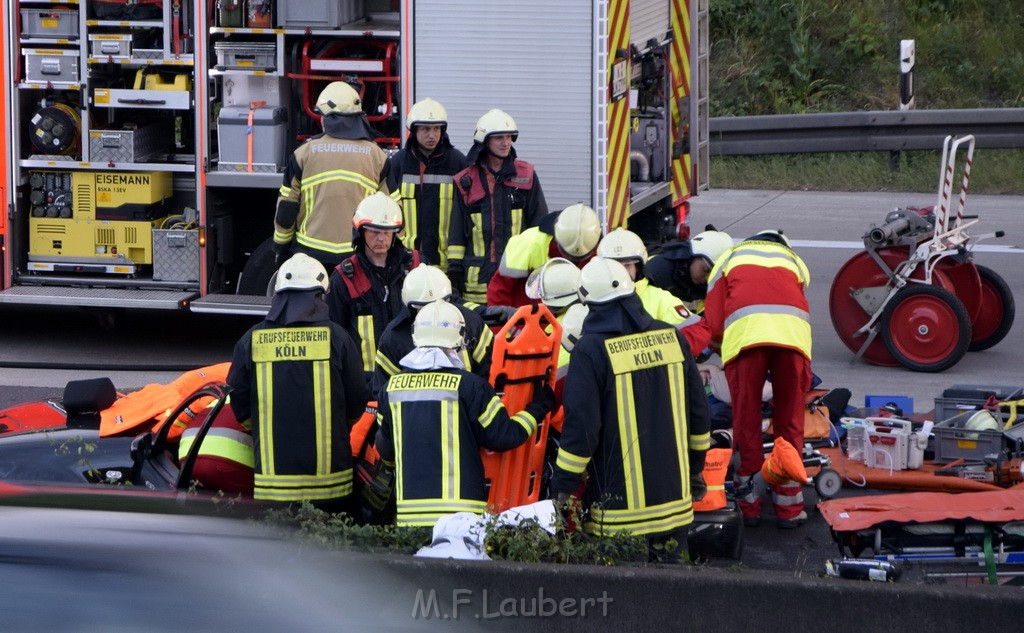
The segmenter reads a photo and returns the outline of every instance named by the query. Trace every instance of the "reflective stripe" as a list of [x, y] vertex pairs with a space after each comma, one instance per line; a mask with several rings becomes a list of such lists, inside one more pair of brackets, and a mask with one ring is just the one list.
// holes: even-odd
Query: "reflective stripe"
[[[802, 488], [798, 486], [774, 486], [772, 492], [772, 499], [774, 504], [782, 506], [804, 505], [804, 500]], [[794, 494], [786, 494], [791, 487], [795, 492]]]
[[393, 376], [401, 371], [400, 367], [394, 363], [383, 353], [378, 349], [375, 356], [375, 360], [378, 367], [385, 373], [387, 377]]
[[762, 315], [770, 314], [790, 316], [798, 318], [809, 323], [809, 313], [803, 310], [793, 306], [778, 304], [757, 304], [746, 306], [735, 311], [728, 316], [724, 322], [724, 329], [728, 329], [732, 324], [741, 319], [755, 314]]
[[273, 236], [273, 241], [278, 244], [288, 244], [293, 240], [295, 233], [294, 229], [282, 230], [275, 229]]
[[260, 472], [271, 476], [275, 474], [273, 433], [274, 423], [272, 377], [273, 363], [255, 363], [257, 397], [259, 416], [259, 444], [261, 448], [260, 465]]
[[511, 216], [512, 222], [510, 235], [517, 235], [521, 233], [523, 229], [523, 209], [511, 209]]
[[[204, 456], [218, 457], [233, 461], [248, 467], [254, 467], [253, 439], [250, 434], [231, 429], [221, 428], [211, 428], [208, 432], [200, 446], [199, 455]], [[179, 443], [179, 459], [184, 459], [190, 450], [199, 431], [199, 427], [191, 427], [184, 432]]]
[[667, 532], [692, 523], [693, 515], [691, 503], [686, 499], [672, 501], [667, 503], [638, 510], [613, 510], [591, 506], [590, 511], [592, 520], [585, 523], [584, 527], [586, 531], [599, 534], [609, 534], [619, 532], [626, 532], [639, 535]]
[[486, 501], [466, 500], [429, 500], [401, 501], [397, 502], [396, 525], [402, 527], [429, 527], [434, 525], [440, 517], [457, 512], [469, 512], [480, 515], [487, 511], [487, 505]]
[[465, 246], [461, 245], [451, 245], [448, 249], [448, 255], [449, 259], [464, 259], [465, 255]]
[[479, 364], [484, 362], [487, 358], [491, 350], [493, 342], [493, 334], [489, 327], [484, 327], [482, 330], [476, 346], [473, 352], [473, 359]]
[[420, 175], [419, 174], [403, 174], [403, 185], [434, 184], [451, 184], [455, 181], [453, 175], [435, 174], [426, 174]]
[[499, 411], [504, 406], [499, 398], [495, 394], [492, 398], [485, 409], [478, 418], [478, 420], [482, 427], [487, 428], [495, 418]]
[[279, 189], [279, 196], [284, 198], [288, 198], [292, 192], [291, 186], [287, 185], [282, 185]]
[[460, 462], [458, 450], [459, 445], [458, 418], [453, 415], [454, 409], [452, 402], [441, 402], [440, 406], [441, 420], [440, 428], [441, 432], [441, 473], [442, 477], [441, 486], [441, 494], [443, 499], [458, 498], [458, 489], [456, 485], [457, 472], [460, 468]]
[[538, 422], [533, 415], [523, 410], [511, 417], [512, 420], [518, 424], [526, 431], [528, 436], [533, 434], [537, 427]]
[[296, 235], [295, 240], [301, 245], [318, 250], [335, 254], [349, 254], [354, 251], [350, 241], [336, 243], [314, 238], [303, 232]]
[[438, 239], [439, 265], [443, 270], [447, 270], [448, 248], [448, 239], [450, 228], [454, 192], [453, 177], [447, 175], [448, 181], [440, 184], [438, 205], [439, 215]]
[[620, 447], [623, 460], [623, 475], [625, 486], [625, 501], [628, 508], [632, 509], [645, 507], [646, 501], [642, 468], [642, 459], [639, 442], [639, 435], [637, 427], [631, 374], [622, 374], [615, 377], [617, 413]]
[[685, 498], [690, 498], [689, 480], [687, 476], [689, 472], [687, 442], [688, 426], [686, 416], [686, 401], [683, 365], [677, 362], [667, 366], [668, 374], [669, 393], [671, 405], [671, 413], [673, 420], [673, 434], [682, 489], [679, 493]]
[[353, 183], [361, 186], [367, 190], [367, 195], [378, 190], [378, 183], [375, 181], [358, 172], [350, 170], [331, 170], [319, 173], [302, 181], [300, 189], [304, 194], [309, 193], [318, 186], [328, 182], [340, 181]]
[[364, 371], [369, 372], [373, 371], [374, 360], [376, 355], [376, 344], [374, 336], [374, 324], [372, 315], [362, 315], [357, 317], [357, 329], [360, 339], [360, 345]]
[[331, 410], [331, 399], [330, 360], [320, 360], [312, 363], [313, 389], [313, 403], [317, 458], [316, 474], [321, 475], [328, 475], [331, 469], [332, 455]]
[[[404, 495], [403, 474], [401, 470], [401, 465], [405, 459], [404, 452], [404, 419], [402, 415], [402, 405], [390, 401], [389, 406], [392, 419], [392, 439], [395, 451], [395, 460], [399, 467], [399, 471], [395, 479], [395, 491], [396, 499], [403, 499]], [[377, 418], [380, 419], [380, 413]]]
[[388, 391], [388, 399], [393, 402], [453, 401], [457, 401], [459, 397], [457, 391], [451, 390], [446, 390], [421, 389], [416, 390]]
[[471, 213], [470, 218], [472, 226], [471, 232], [472, 242], [472, 255], [479, 257], [484, 257], [487, 255], [484, 241], [484, 237], [482, 223], [482, 213]]
[[314, 501], [334, 499], [352, 494], [352, 469], [320, 476], [292, 475], [275, 475], [271, 476], [257, 473], [254, 477], [254, 498], [258, 500], [285, 501], [309, 500]]
[[411, 175], [406, 174], [400, 187], [401, 194], [404, 223], [405, 244], [410, 248], [416, 248], [416, 240], [419, 235], [417, 202], [415, 195], [416, 194], [415, 181], [410, 182]]
[[590, 461], [590, 457], [579, 456], [571, 453], [562, 447], [559, 447], [556, 459], [556, 467], [560, 468], [568, 472], [578, 474], [582, 474], [586, 469]]

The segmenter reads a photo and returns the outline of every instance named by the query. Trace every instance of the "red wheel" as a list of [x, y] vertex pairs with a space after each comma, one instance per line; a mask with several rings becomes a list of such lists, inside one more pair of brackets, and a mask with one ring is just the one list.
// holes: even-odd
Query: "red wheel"
[[[854, 290], [888, 285], [890, 280], [889, 274], [882, 270], [868, 252], [862, 251], [846, 262], [837, 274], [830, 289], [829, 305], [831, 318], [836, 332], [846, 347], [856, 354], [863, 343], [865, 336], [853, 336], [871, 317], [851, 295]], [[868, 347], [863, 356], [864, 360], [875, 365], [899, 367], [900, 364], [887, 349], [879, 336]], [[876, 251], [891, 270], [908, 258], [907, 247], [887, 247]], [[943, 267], [933, 273], [933, 284], [951, 291], [953, 286]], [[911, 277], [918, 279], [924, 277], [920, 265]]]
[[936, 286], [915, 284], [901, 289], [885, 308], [881, 318], [881, 333], [886, 347], [895, 359], [903, 366], [914, 371], [929, 372], [942, 371], [956, 364], [966, 352], [971, 340], [971, 323], [963, 303], [952, 293]]
[[941, 261], [936, 268], [947, 275], [953, 286], [945, 289], [952, 291], [963, 304], [972, 323], [978, 318], [982, 309], [982, 283], [977, 266], [971, 261], [960, 263], [947, 258]]
[[1010, 332], [1015, 316], [1015, 305], [1012, 292], [1003, 278], [994, 271], [984, 266], [976, 266], [981, 282], [981, 297], [979, 314], [972, 322], [972, 338], [968, 351], [980, 351], [991, 348], [1002, 340]]

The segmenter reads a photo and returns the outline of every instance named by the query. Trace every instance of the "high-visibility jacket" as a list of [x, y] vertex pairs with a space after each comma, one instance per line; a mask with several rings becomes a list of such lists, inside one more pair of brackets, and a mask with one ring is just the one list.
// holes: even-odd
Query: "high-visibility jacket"
[[734, 246], [719, 259], [711, 274], [705, 310], [705, 316], [716, 340], [721, 342], [722, 363], [728, 363], [745, 349], [762, 346], [773, 346], [794, 349], [810, 360], [812, 343], [808, 301], [804, 292], [810, 282], [810, 274], [803, 260], [786, 246], [771, 241], [747, 240]]
[[322, 134], [313, 137], [295, 150], [286, 167], [277, 205], [273, 241], [280, 246], [294, 242], [321, 261], [335, 263], [352, 251], [352, 219], [358, 204], [367, 196], [379, 190], [387, 193], [387, 154], [372, 140], [351, 140]]
[[248, 331], [236, 344], [228, 382], [232, 389], [230, 404], [238, 420], [251, 428], [254, 440], [255, 464], [254, 499], [287, 502], [307, 501], [329, 503], [344, 500], [352, 493], [352, 457], [350, 449], [349, 424], [359, 418], [369, 397], [356, 346], [341, 326], [328, 320], [284, 325], [265, 320]]
[[424, 156], [417, 146], [414, 135], [410, 135], [405, 147], [391, 156], [387, 184], [393, 198], [401, 204], [404, 218], [403, 243], [409, 247], [422, 253], [427, 261], [435, 264], [447, 271], [448, 243], [454, 192], [454, 175], [469, 166], [464, 154], [452, 146], [447, 134], [443, 134], [440, 143], [429, 156]]
[[678, 298], [669, 292], [651, 284], [649, 280], [645, 278], [635, 282], [635, 292], [641, 299], [644, 309], [653, 317], [674, 326], [681, 331], [695, 356], [697, 356], [711, 344], [712, 338], [710, 327], [700, 315], [692, 311]]
[[530, 406], [511, 417], [487, 381], [464, 370], [452, 369], [436, 369], [421, 371], [405, 371], [391, 377], [379, 400], [377, 448], [385, 462], [394, 464], [397, 526], [431, 526], [443, 515], [463, 511], [481, 514], [487, 509], [487, 496], [480, 447], [502, 452], [519, 446], [533, 433], [542, 414]]
[[[384, 331], [380, 337], [376, 352], [374, 377], [371, 386], [371, 392], [376, 395], [392, 376], [402, 371], [400, 364], [401, 359], [415, 348], [412, 336], [412, 327], [415, 316], [407, 305]], [[457, 302], [453, 302], [463, 315], [466, 324], [465, 345], [459, 352], [465, 368], [488, 381], [490, 375], [491, 355], [494, 337], [492, 332], [477, 312]]]
[[712, 511], [726, 507], [727, 503], [727, 498], [725, 486], [729, 464], [732, 454], [732, 448], [714, 448], [707, 451], [703, 475], [707, 490], [703, 499], [694, 502], [693, 507], [695, 511], [702, 512]]
[[665, 322], [653, 320], [642, 308], [636, 295], [610, 304], [591, 306], [586, 330], [572, 352], [563, 398], [565, 417], [551, 487], [552, 495], [574, 492], [584, 471], [590, 473], [584, 500], [590, 511], [583, 528], [594, 533], [626, 532], [649, 535], [669, 533], [693, 522], [690, 475], [701, 472], [710, 443], [710, 423], [703, 385], [696, 364], [680, 332]]
[[481, 144], [475, 144], [468, 158], [474, 164], [455, 175], [456, 192], [448, 244], [448, 273], [464, 298], [479, 303], [486, 302], [487, 285], [497, 269], [510, 238], [537, 224], [549, 212], [540, 183], [532, 164], [515, 158], [514, 149], [496, 174], [486, 166], [486, 152], [481, 151]]
[[[538, 226], [527, 229], [510, 239], [498, 267], [487, 286], [487, 305], [519, 306], [539, 303], [540, 299], [531, 299], [526, 294], [526, 283], [530, 273], [539, 268], [554, 257], [565, 257], [554, 237], [554, 225], [560, 212], [550, 213], [542, 218]], [[581, 269], [593, 258], [596, 249], [574, 263]]]
[[326, 301], [329, 307], [331, 320], [342, 325], [359, 348], [367, 386], [372, 381], [375, 364], [377, 344], [386, 327], [404, 307], [401, 297], [401, 289], [406, 275], [422, 261], [419, 252], [406, 249], [396, 237], [383, 268], [374, 266], [361, 250], [342, 261], [331, 273]]
[[[252, 497], [253, 492], [254, 464], [253, 438], [249, 431], [236, 420], [230, 406], [224, 406], [213, 421], [199, 447], [191, 478], [203, 489], [231, 494], [240, 494]], [[199, 413], [188, 425], [180, 438], [178, 450], [179, 462], [184, 461], [192, 447], [200, 429], [212, 409], [208, 408]]]

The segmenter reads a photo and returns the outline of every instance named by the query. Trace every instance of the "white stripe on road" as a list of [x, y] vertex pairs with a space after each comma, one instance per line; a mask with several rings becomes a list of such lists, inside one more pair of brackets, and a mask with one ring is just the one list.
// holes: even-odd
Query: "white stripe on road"
[[[865, 247], [863, 241], [838, 241], [816, 240], [791, 240], [791, 244], [796, 248], [850, 249], [853, 250], [863, 250]], [[1018, 246], [1002, 245], [979, 245], [972, 248], [972, 252], [991, 253], [1018, 254], [1024, 254], [1024, 249]]]

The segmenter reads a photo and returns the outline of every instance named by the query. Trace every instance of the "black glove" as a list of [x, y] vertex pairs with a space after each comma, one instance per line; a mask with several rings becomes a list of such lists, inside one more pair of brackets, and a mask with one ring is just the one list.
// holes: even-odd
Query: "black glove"
[[502, 324], [506, 323], [517, 312], [518, 308], [510, 306], [486, 306], [483, 311], [482, 317], [489, 323]]
[[453, 296], [457, 296], [461, 297], [465, 292], [465, 272], [464, 268], [461, 264], [455, 264], [450, 262], [447, 272], [447, 275], [451, 283], [453, 290]]
[[696, 502], [702, 500], [705, 496], [707, 492], [707, 486], [702, 473], [695, 474], [691, 474], [690, 479], [692, 501]]
[[362, 495], [369, 507], [379, 512], [385, 508], [392, 494], [395, 476], [395, 470], [393, 465], [389, 465], [382, 459], [377, 462], [373, 478], [362, 489]]
[[550, 385], [545, 381], [538, 381], [535, 385], [532, 402], [526, 408], [538, 421], [553, 410], [557, 404], [554, 392]]
[[272, 250], [275, 258], [275, 268], [279, 268], [290, 256], [290, 244], [281, 244], [274, 242], [272, 246]]

